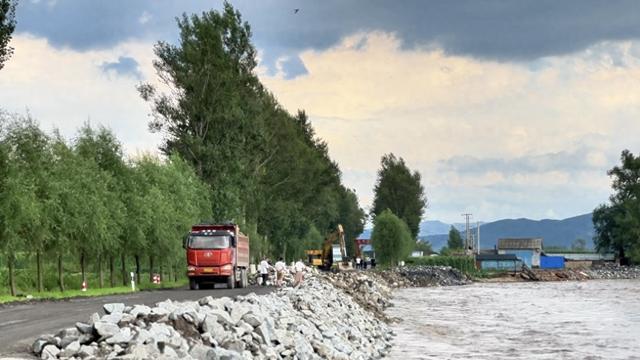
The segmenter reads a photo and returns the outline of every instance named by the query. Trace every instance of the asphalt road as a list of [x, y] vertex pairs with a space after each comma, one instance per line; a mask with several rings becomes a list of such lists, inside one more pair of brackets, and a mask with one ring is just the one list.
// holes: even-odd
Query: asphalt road
[[0, 358], [13, 357], [30, 357], [30, 345], [39, 335], [49, 333], [53, 334], [62, 328], [74, 326], [77, 321], [87, 321], [92, 313], [96, 312], [103, 313], [102, 306], [107, 303], [120, 302], [130, 305], [137, 304], [143, 304], [151, 306], [158, 302], [168, 299], [175, 300], [196, 300], [206, 296], [220, 297], [227, 296], [232, 297], [251, 293], [264, 294], [272, 291], [273, 287], [250, 287], [243, 289], [216, 289], [193, 291], [186, 289], [176, 289], [138, 292], [130, 294], [88, 298], [79, 298], [62, 301], [42, 302], [27, 304], [19, 304], [0, 307]]

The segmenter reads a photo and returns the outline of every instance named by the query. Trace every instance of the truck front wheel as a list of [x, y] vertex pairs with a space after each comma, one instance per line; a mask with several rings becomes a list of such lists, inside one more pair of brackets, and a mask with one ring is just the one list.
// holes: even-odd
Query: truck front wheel
[[199, 290], [199, 282], [194, 278], [190, 278], [189, 281], [190, 289], [193, 290]]
[[235, 271], [233, 271], [231, 275], [227, 278], [227, 288], [230, 289], [234, 289], [235, 287]]

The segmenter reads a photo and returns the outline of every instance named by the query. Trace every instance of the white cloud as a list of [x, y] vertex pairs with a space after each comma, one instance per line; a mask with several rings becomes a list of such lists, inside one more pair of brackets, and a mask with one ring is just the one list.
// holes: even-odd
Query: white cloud
[[[289, 111], [306, 108], [320, 136], [327, 140], [331, 154], [341, 165], [348, 185], [356, 188], [363, 204], [368, 205], [373, 197], [372, 188], [381, 155], [390, 151], [403, 156], [411, 167], [421, 171], [431, 204], [429, 218], [457, 221], [461, 211], [473, 211], [482, 220], [523, 216], [542, 218], [552, 213], [562, 217], [590, 211], [600, 202], [606, 201], [610, 182], [605, 170], [615, 165], [622, 148], [640, 152], [640, 96], [636, 88], [640, 80], [640, 47], [633, 42], [603, 43], [576, 54], [539, 60], [535, 64], [483, 61], [467, 57], [449, 55], [437, 49], [406, 50], [394, 35], [375, 32], [358, 34], [345, 39], [338, 45], [325, 51], [306, 51], [299, 55], [309, 73], [289, 81], [278, 74], [261, 73], [261, 78]], [[470, 156], [480, 160], [502, 159], [501, 167], [480, 168], [469, 174], [441, 167], [442, 161]], [[512, 168], [518, 159], [528, 162], [529, 170], [514, 172]]]
[[116, 61], [122, 56], [129, 56], [137, 60], [142, 78], [153, 79], [155, 76], [151, 63], [153, 56], [151, 44], [131, 42], [122, 44], [112, 49], [81, 52], [68, 49], [55, 49], [45, 40], [31, 36], [19, 34], [13, 37], [12, 44], [16, 51], [0, 74], [0, 107], [12, 112], [25, 113], [26, 108], [40, 122], [45, 131], [58, 127], [67, 138], [73, 136], [78, 128], [86, 121], [111, 128], [124, 143], [126, 151], [131, 154], [144, 151], [155, 151], [160, 141], [160, 136], [147, 132], [149, 106], [140, 99], [135, 88], [138, 81], [130, 76], [117, 76], [107, 74], [100, 68], [103, 63]]
[[[565, 217], [587, 212], [608, 197], [610, 181], [605, 171], [616, 164], [621, 150], [627, 148], [636, 153], [640, 152], [640, 93], [636, 90], [640, 79], [640, 46], [632, 42], [600, 44], [575, 55], [542, 59], [533, 64], [502, 63], [449, 55], [437, 49], [405, 50], [393, 35], [376, 32], [356, 35], [325, 51], [308, 51], [298, 55], [308, 72], [288, 81], [282, 72], [271, 75], [259, 67], [260, 77], [288, 110], [307, 109], [319, 135], [328, 142], [331, 155], [340, 165], [346, 186], [355, 188], [363, 206], [368, 208], [373, 198], [372, 190], [381, 154], [392, 152], [405, 158], [409, 166], [421, 172], [430, 202], [427, 217], [451, 222], [459, 221], [461, 212], [472, 212], [479, 221], [507, 217]], [[149, 107], [138, 96], [135, 77], [103, 73], [101, 65], [126, 57], [136, 59], [142, 79], [155, 81], [153, 44], [131, 41], [103, 50], [79, 51], [55, 48], [40, 38], [18, 33], [11, 42], [17, 51], [0, 73], [0, 108], [22, 113], [28, 108], [46, 129], [58, 128], [69, 137], [87, 120], [110, 127], [125, 144], [127, 152], [154, 151], [162, 139], [147, 130]]]

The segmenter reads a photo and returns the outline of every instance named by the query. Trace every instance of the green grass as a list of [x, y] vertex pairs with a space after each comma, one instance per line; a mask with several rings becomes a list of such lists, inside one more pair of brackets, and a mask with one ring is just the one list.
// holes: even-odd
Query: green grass
[[[94, 297], [132, 293], [131, 287], [119, 286], [121, 287], [96, 288], [83, 291], [76, 289], [63, 292], [57, 291], [47, 291], [39, 293], [35, 291], [31, 292], [22, 292], [20, 296], [12, 297], [14, 296], [0, 294], [0, 304], [15, 302], [39, 300], [59, 300], [80, 297]], [[137, 287], [135, 291], [148, 291], [181, 287], [185, 286], [188, 280], [184, 279], [177, 282], [167, 282], [159, 284], [144, 283], [139, 287]], [[27, 294], [32, 297], [28, 299]]]

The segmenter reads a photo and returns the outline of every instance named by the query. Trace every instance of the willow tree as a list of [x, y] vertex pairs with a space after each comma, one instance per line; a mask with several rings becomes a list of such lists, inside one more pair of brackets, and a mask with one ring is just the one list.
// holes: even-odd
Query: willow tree
[[16, 171], [13, 176], [20, 176], [22, 181], [28, 184], [28, 188], [32, 189], [34, 202], [30, 206], [35, 213], [32, 220], [31, 226], [25, 227], [22, 231], [22, 236], [30, 242], [27, 251], [36, 255], [36, 282], [38, 291], [43, 291], [43, 253], [46, 249], [50, 238], [48, 218], [46, 211], [46, 205], [50, 200], [50, 189], [49, 184], [50, 166], [53, 161], [51, 150], [51, 139], [39, 127], [36, 121], [29, 117], [23, 117], [13, 116], [7, 127], [5, 140], [10, 149], [10, 162]]

